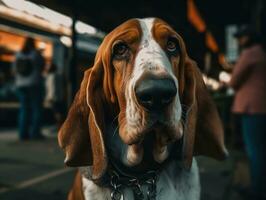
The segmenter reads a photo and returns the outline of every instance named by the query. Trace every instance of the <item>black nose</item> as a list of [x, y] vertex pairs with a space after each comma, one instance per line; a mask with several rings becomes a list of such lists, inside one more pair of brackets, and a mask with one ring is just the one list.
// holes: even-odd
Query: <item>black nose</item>
[[177, 92], [177, 89], [173, 80], [171, 79], [145, 79], [138, 84], [135, 90], [138, 101], [140, 105], [151, 111], [154, 110], [160, 110], [164, 108], [172, 102]]

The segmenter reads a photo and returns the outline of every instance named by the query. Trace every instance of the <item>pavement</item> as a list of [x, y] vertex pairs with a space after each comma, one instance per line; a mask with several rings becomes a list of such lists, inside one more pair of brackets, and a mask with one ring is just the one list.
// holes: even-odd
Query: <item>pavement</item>
[[[75, 170], [70, 168], [66, 168], [63, 163], [64, 157], [63, 153], [57, 143], [56, 134], [45, 135], [47, 139], [43, 140], [27, 141], [18, 141], [16, 130], [0, 130], [0, 200], [25, 200], [23, 199], [31, 200], [57, 200], [66, 199], [67, 193], [71, 185], [74, 176]], [[49, 132], [49, 129], [45, 128], [44, 132]]]
[[[22, 142], [18, 140], [16, 129], [0, 129], [0, 200], [48, 200], [61, 200], [66, 199], [68, 190], [71, 186], [75, 172], [75, 169], [65, 167], [63, 163], [64, 155], [57, 143], [56, 134], [51, 127], [46, 127], [43, 131], [46, 136], [46, 140], [28, 141]], [[236, 183], [247, 182], [243, 177], [247, 177], [245, 169], [238, 173], [235, 172], [236, 165], [235, 156], [223, 162], [219, 162], [208, 158], [202, 157], [197, 158], [200, 169], [202, 192], [202, 200], [241, 200], [240, 196], [235, 191], [233, 187]]]

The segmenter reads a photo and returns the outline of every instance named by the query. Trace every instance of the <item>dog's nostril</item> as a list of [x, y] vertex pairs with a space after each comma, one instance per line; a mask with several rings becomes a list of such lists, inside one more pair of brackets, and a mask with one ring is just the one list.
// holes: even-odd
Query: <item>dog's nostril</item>
[[172, 102], [177, 92], [177, 90], [174, 81], [171, 79], [146, 79], [148, 80], [143, 80], [138, 86], [136, 89], [136, 95], [139, 103], [144, 107], [150, 110], [154, 109], [159, 110], [163, 108]]
[[173, 96], [172, 95], [168, 95], [168, 96], [162, 98], [161, 100], [162, 104], [166, 105], [167, 104], [171, 103]]
[[152, 96], [148, 95], [149, 94], [145, 94], [143, 95], [139, 95], [139, 100], [143, 102], [148, 102], [146, 103], [152, 102]]
[[143, 106], [148, 109], [152, 106], [153, 102], [152, 96], [146, 94], [142, 95], [138, 94], [140, 95], [136, 95], [138, 96], [138, 100], [142, 106]]

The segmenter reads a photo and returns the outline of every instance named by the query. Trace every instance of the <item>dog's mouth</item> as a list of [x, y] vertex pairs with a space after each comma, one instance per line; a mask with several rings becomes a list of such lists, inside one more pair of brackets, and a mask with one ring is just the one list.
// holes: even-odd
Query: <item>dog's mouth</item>
[[130, 136], [130, 134], [134, 135], [131, 137], [127, 137], [131, 139], [125, 140], [123, 141], [128, 145], [137, 145], [141, 144], [146, 137], [147, 135], [152, 134], [161, 135], [161, 137], [166, 138], [163, 140], [167, 139], [167, 141], [171, 141], [177, 139], [182, 133], [183, 126], [181, 125], [181, 121], [176, 123], [171, 123], [163, 118], [164, 117], [153, 117], [155, 118], [150, 118], [148, 122], [145, 126], [140, 126], [139, 131], [138, 133], [128, 133]]
[[169, 155], [169, 151], [168, 146], [176, 141], [182, 137], [183, 133], [183, 127], [181, 121], [175, 126], [169, 126], [169, 124], [156, 119], [143, 133], [139, 134], [139, 137], [135, 137], [135, 140], [133, 140], [128, 144], [126, 163], [129, 166], [135, 166], [142, 162], [145, 153], [146, 154], [151, 153], [154, 160], [158, 163], [162, 163], [167, 159]]

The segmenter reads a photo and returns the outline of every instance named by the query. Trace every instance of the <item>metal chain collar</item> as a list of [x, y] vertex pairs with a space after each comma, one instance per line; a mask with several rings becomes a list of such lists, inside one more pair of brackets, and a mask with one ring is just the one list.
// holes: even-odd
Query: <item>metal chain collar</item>
[[144, 195], [141, 186], [147, 184], [148, 188], [146, 195], [148, 200], [155, 200], [156, 196], [156, 188], [157, 174], [155, 171], [151, 171], [145, 174], [143, 177], [139, 178], [134, 177], [132, 178], [124, 177], [120, 177], [116, 172], [112, 171], [110, 175], [111, 179], [110, 178], [111, 192], [111, 200], [123, 200], [124, 198], [123, 194], [122, 189], [126, 187], [130, 187], [132, 190], [134, 195], [134, 199], [137, 200], [144, 200]]

